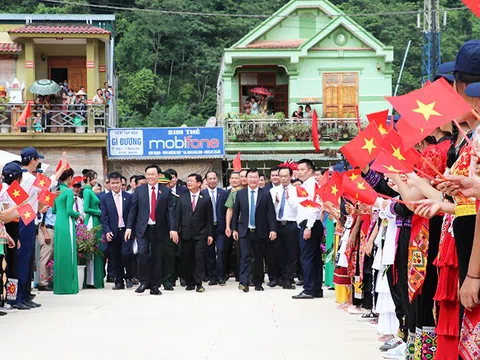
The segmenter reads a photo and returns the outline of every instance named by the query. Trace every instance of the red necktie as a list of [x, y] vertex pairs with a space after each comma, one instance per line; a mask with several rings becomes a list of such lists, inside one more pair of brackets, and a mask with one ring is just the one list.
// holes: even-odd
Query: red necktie
[[150, 219], [155, 222], [156, 220], [155, 216], [156, 202], [156, 196], [155, 187], [152, 187], [151, 204]]
[[196, 205], [195, 199], [196, 195], [193, 195], [192, 193], [192, 210], [194, 213]]

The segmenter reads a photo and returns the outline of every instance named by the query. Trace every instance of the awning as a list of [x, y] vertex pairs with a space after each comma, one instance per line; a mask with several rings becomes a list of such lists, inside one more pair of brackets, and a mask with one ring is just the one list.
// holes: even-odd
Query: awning
[[6, 42], [0, 42], [0, 53], [21, 53], [22, 51], [22, 46], [20, 43]]
[[81, 26], [75, 25], [67, 25], [69, 26], [61, 25], [60, 26], [54, 25], [29, 25], [17, 28], [8, 31], [9, 34], [87, 34], [106, 35], [110, 35], [110, 31], [97, 27], [85, 25]]
[[110, 161], [166, 161], [179, 160], [183, 161], [186, 160], [190, 161], [201, 160], [223, 160], [224, 158], [223, 156], [219, 157], [166, 157], [162, 157], [155, 156], [151, 157], [108, 157], [107, 160]]
[[[241, 153], [241, 160], [252, 161], [285, 161], [290, 159], [294, 161], [298, 161], [302, 159], [306, 159], [328, 161], [337, 161], [342, 159], [339, 155], [338, 157], [326, 156], [321, 153], [313, 153], [277, 154], [245, 154]], [[236, 158], [236, 154], [226, 154], [226, 160], [231, 161]]]

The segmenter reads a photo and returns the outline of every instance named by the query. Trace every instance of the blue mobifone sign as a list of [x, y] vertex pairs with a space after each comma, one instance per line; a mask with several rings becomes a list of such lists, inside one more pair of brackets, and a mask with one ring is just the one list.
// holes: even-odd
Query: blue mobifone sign
[[135, 129], [123, 128], [108, 129], [108, 158], [148, 158], [175, 157], [182, 158], [189, 157], [193, 158], [198, 157], [224, 157], [224, 140], [222, 127], [199, 127], [195, 128], [185, 127], [177, 128], [137, 128]]

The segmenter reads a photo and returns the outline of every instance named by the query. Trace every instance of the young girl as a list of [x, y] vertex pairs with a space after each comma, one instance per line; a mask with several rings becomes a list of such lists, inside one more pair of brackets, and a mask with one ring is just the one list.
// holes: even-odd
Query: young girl
[[41, 133], [42, 131], [42, 123], [41, 114], [37, 112], [35, 115], [33, 123], [34, 128], [34, 132], [37, 133]]

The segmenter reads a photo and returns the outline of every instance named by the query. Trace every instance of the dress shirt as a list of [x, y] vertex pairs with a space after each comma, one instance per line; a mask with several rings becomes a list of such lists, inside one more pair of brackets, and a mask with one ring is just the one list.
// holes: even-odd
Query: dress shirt
[[74, 195], [74, 199], [73, 210], [77, 212], [77, 208], [75, 202], [77, 202], [78, 207], [78, 211], [82, 217], [83, 215], [84, 217], [84, 203], [83, 199], [76, 195]]
[[176, 184], [175, 187], [174, 185], [171, 189], [171, 191], [173, 194], [177, 194], [176, 190], [177, 186]]
[[300, 205], [299, 202], [306, 200], [306, 199], [314, 201], [315, 190], [316, 184], [314, 177], [312, 176], [305, 181], [302, 186], [308, 193], [308, 198], [298, 198], [297, 204], [298, 202], [297, 213], [298, 211], [297, 220], [297, 224], [300, 225], [303, 221], [307, 220], [307, 227], [311, 229], [313, 226], [316, 220], [320, 219], [321, 209], [311, 207], [311, 208]]
[[7, 205], [3, 207], [5, 211], [6, 210], [16, 206], [16, 204], [10, 197], [7, 192], [7, 191], [9, 187], [10, 186], [5, 183], [1, 183], [2, 187], [0, 190], [0, 204], [4, 204]]
[[52, 211], [50, 207], [45, 214], [45, 225], [54, 226], [55, 226], [56, 215], [52, 213]]
[[[200, 191], [196, 192], [198, 193], [192, 193], [190, 190], [189, 194], [190, 192], [190, 204], [192, 204], [194, 200], [195, 202], [195, 210], [198, 204], [200, 193]], [[195, 198], [193, 196], [194, 194]]]
[[[150, 208], [152, 200], [152, 186], [148, 184], [147, 185], [148, 189], [149, 203], [148, 201], [149, 207], [149, 212], [148, 212], [150, 215]], [[158, 184], [156, 184], [153, 186], [155, 189], [156, 199], [158, 202], [158, 195], [159, 197], [158, 190]], [[157, 221], [153, 221], [149, 215], [148, 221], [148, 225], [155, 225]]]
[[[283, 216], [280, 220], [279, 216], [279, 212], [281, 204], [281, 200], [284, 192], [284, 187], [280, 185], [272, 188], [270, 192], [275, 208], [276, 215], [277, 221], [296, 221], [298, 213], [297, 209], [298, 205], [296, 189], [293, 185], [289, 184], [285, 189], [288, 193], [288, 198], [286, 197], [284, 212]], [[276, 201], [278, 196], [278, 202]]]
[[[255, 207], [257, 202], [258, 196], [258, 187], [254, 189], [249, 188], [251, 187], [247, 187], [248, 193], [248, 198], [249, 212], [251, 208], [251, 193], [253, 189], [254, 193], [254, 197], [255, 205], [254, 205]], [[250, 220], [249, 223], [248, 228], [252, 229], [255, 228], [250, 225]], [[249, 220], [250, 218], [250, 212], [249, 214]]]
[[[207, 188], [208, 192], [209, 195], [211, 199], [214, 217], [213, 221], [215, 222], [218, 221], [218, 216], [216, 207], [217, 201], [217, 187], [213, 188], [215, 189]], [[215, 203], [215, 207], [214, 205]]]
[[[35, 212], [38, 213], [38, 203], [37, 199], [42, 189], [32, 185], [36, 179], [34, 175], [29, 172], [23, 172], [21, 186], [29, 196], [29, 202]], [[57, 181], [54, 175], [49, 177], [52, 182], [51, 187], [55, 187], [57, 185]]]
[[116, 206], [117, 206], [117, 202], [118, 200], [120, 214], [119, 212], [118, 214], [118, 210], [117, 210], [119, 222], [118, 226], [121, 228], [125, 227], [125, 223], [123, 217], [123, 200], [122, 191], [119, 191], [119, 193], [112, 192], [113, 197], [115, 205]]

